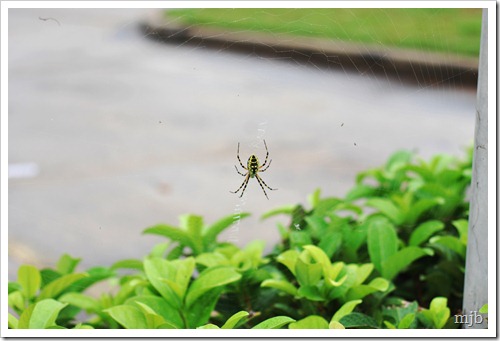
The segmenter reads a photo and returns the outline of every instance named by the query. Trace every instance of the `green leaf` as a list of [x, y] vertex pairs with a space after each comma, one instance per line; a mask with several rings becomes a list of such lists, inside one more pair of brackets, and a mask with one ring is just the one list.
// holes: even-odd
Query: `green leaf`
[[342, 239], [342, 233], [337, 231], [331, 231], [327, 233], [321, 238], [321, 239], [318, 244], [318, 247], [322, 249], [328, 257], [328, 258], [332, 258], [334, 254], [342, 245], [343, 240]]
[[322, 217], [326, 215], [329, 212], [334, 211], [332, 210], [344, 202], [340, 199], [336, 198], [326, 198], [319, 201], [318, 201], [314, 207], [313, 215], [316, 216]]
[[466, 250], [466, 245], [463, 244], [457, 237], [448, 235], [446, 236], [437, 236], [430, 239], [430, 243], [433, 244], [437, 244], [442, 245], [458, 254], [463, 258], [465, 258]]
[[207, 323], [213, 311], [218, 300], [220, 295], [224, 289], [221, 285], [205, 292], [198, 298], [194, 301], [190, 303], [192, 304], [182, 313], [186, 316], [186, 326], [183, 328], [194, 328], [198, 327]]
[[279, 329], [285, 326], [290, 323], [297, 321], [287, 316], [276, 316], [263, 321], [252, 328], [253, 329]]
[[301, 247], [312, 243], [312, 241], [309, 233], [305, 231], [291, 231], [289, 235], [290, 243], [291, 247]]
[[288, 327], [290, 329], [329, 329], [329, 325], [327, 321], [322, 317], [317, 315], [312, 315], [304, 318], [298, 321], [290, 323]]
[[303, 247], [306, 251], [315, 262], [320, 264], [323, 268], [325, 273], [326, 273], [331, 264], [330, 260], [323, 250], [320, 248], [314, 245], [306, 245]]
[[145, 317], [148, 330], [149, 329], [155, 329], [160, 327], [161, 325], [161, 329], [176, 329], [176, 327], [165, 321], [165, 320], [162, 316], [158, 314], [151, 308], [147, 305], [140, 302], [136, 302]]
[[16, 291], [11, 293], [8, 295], [8, 306], [14, 309], [17, 309], [17, 311], [23, 311], [25, 308], [25, 302], [26, 302], [23, 295], [20, 291]]
[[176, 328], [185, 328], [181, 314], [179, 309], [175, 308], [170, 302], [166, 301], [163, 297], [147, 295], [142, 295], [133, 297], [126, 301], [126, 305], [137, 305], [138, 309], [140, 307], [140, 303], [149, 307], [157, 314], [163, 317], [165, 321]]
[[339, 322], [343, 317], [351, 313], [358, 304], [362, 303], [362, 299], [356, 299], [358, 300], [354, 300], [344, 303], [341, 308], [339, 308], [332, 318], [331, 321], [335, 321]]
[[56, 325], [55, 321], [60, 311], [67, 305], [50, 298], [49, 299], [45, 299], [38, 302], [29, 306], [21, 315], [19, 321], [18, 328], [23, 329], [44, 329]]
[[67, 254], [63, 254], [60, 258], [56, 266], [56, 270], [63, 275], [73, 273], [74, 270], [81, 260], [80, 258], [73, 258], [69, 255]]
[[64, 275], [51, 282], [44, 287], [37, 298], [37, 302], [47, 298], [56, 298], [74, 283], [79, 280], [89, 276], [88, 274], [84, 273], [73, 273]]
[[357, 274], [356, 276], [356, 280], [353, 285], [359, 285], [363, 283], [368, 277], [372, 272], [374, 267], [372, 263], [367, 263], [360, 265], [356, 270]]
[[249, 315], [249, 313], [245, 311], [239, 311], [231, 316], [221, 328], [222, 329], [232, 329], [236, 327], [236, 326], [241, 320]]
[[203, 231], [203, 219], [201, 216], [189, 214], [179, 216], [180, 224], [181, 228], [187, 231], [190, 241], [190, 245], [195, 255], [200, 254], [203, 250], [202, 229]]
[[119, 305], [121, 306], [116, 306], [103, 310], [106, 312], [116, 321], [126, 329], [147, 329], [148, 327], [147, 321], [145, 316], [142, 311], [138, 308], [134, 306], [128, 305]]
[[271, 279], [266, 279], [261, 283], [261, 287], [269, 287], [278, 289], [287, 293], [290, 295], [295, 296], [298, 294], [297, 289], [294, 285], [289, 282], [285, 280]]
[[412, 313], [408, 314], [402, 318], [398, 325], [398, 329], [409, 329], [414, 321], [416, 316], [416, 314], [415, 313]]
[[31, 265], [21, 265], [18, 270], [18, 282], [21, 286], [22, 290], [21, 291], [23, 295], [27, 300], [33, 298], [40, 288], [41, 282], [41, 276], [39, 270], [35, 267]]
[[336, 321], [331, 321], [329, 324], [329, 329], [345, 329], [345, 328], [340, 322]]
[[453, 226], [456, 228], [459, 234], [460, 241], [465, 245], [467, 245], [468, 233], [468, 221], [464, 219], [462, 219], [458, 220], [452, 221]]
[[95, 312], [100, 309], [100, 305], [98, 300], [92, 297], [85, 295], [81, 293], [73, 292], [68, 292], [60, 297], [58, 301], [69, 304], [85, 310], [89, 312]]
[[193, 243], [190, 236], [188, 232], [183, 230], [179, 228], [164, 224], [158, 224], [151, 227], [147, 228], [143, 231], [143, 234], [151, 234], [160, 235], [168, 238], [173, 241], [177, 241], [184, 245], [188, 246], [194, 251], [196, 247]]
[[303, 297], [309, 300], [314, 301], [325, 301], [325, 298], [322, 296], [318, 286], [314, 285], [303, 285], [298, 289], [297, 293], [299, 297]]
[[425, 256], [429, 256], [434, 255], [432, 251], [428, 249], [424, 249], [417, 247], [409, 246], [399, 251], [388, 258], [382, 263], [382, 274], [384, 278], [391, 280], [400, 272], [403, 270], [415, 260]]
[[405, 165], [410, 162], [413, 156], [413, 153], [409, 151], [405, 150], [400, 150], [391, 155], [387, 162], [386, 161], [385, 169], [391, 172], [393, 172], [401, 168]]
[[144, 270], [143, 266], [143, 262], [141, 260], [133, 259], [128, 259], [124, 260], [118, 261], [111, 266], [111, 270], [122, 269], [132, 269], [142, 271]]
[[160, 258], [149, 258], [144, 261], [144, 265], [145, 273], [148, 279], [154, 287], [172, 306], [180, 308], [188, 283], [194, 270], [195, 263], [194, 258], [190, 257], [183, 260], [170, 261]]
[[215, 244], [218, 235], [223, 231], [228, 228], [232, 225], [240, 220], [250, 216], [250, 213], [242, 212], [240, 213], [227, 216], [219, 220], [207, 228], [206, 232], [204, 234], [203, 238], [203, 242], [206, 248], [210, 247], [213, 244]]
[[[172, 243], [168, 241], [166, 242], [159, 243], [155, 245], [154, 245], [150, 253], [149, 254], [150, 257], [153, 258], [155, 257], [164, 258], [168, 250]], [[142, 261], [141, 263], [141, 268], [142, 266]]]
[[220, 265], [230, 265], [230, 261], [222, 254], [217, 252], [212, 252], [208, 253], [203, 253], [197, 256], [196, 259], [196, 263], [204, 266], [208, 268]]
[[323, 265], [319, 263], [314, 263], [311, 261], [306, 259], [304, 260], [303, 254], [297, 259], [296, 266], [296, 277], [301, 286], [308, 286], [315, 285], [321, 279], [323, 272]]
[[479, 313], [484, 314], [488, 314], [488, 304], [484, 304], [479, 310]]
[[312, 194], [308, 195], [307, 199], [312, 208], [315, 208], [318, 203], [319, 203], [320, 199], [321, 189], [319, 188], [317, 188]]
[[345, 197], [347, 201], [353, 201], [360, 198], [366, 198], [374, 196], [376, 193], [376, 189], [371, 186], [366, 185], [362, 184], [359, 184], [352, 188]]
[[196, 328], [197, 329], [220, 329], [219, 327], [213, 324], [210, 323]]
[[82, 323], [78, 323], [73, 329], [94, 329], [91, 325], [83, 324]]
[[441, 197], [434, 197], [436, 198], [422, 199], [415, 202], [410, 208], [407, 214], [405, 221], [408, 224], [414, 224], [423, 213], [432, 208], [438, 205], [441, 205], [445, 203], [445, 200]]
[[403, 223], [405, 218], [403, 213], [400, 208], [397, 207], [392, 200], [384, 198], [371, 198], [366, 202], [366, 206], [372, 207], [376, 209], [381, 213], [391, 220], [394, 224], [399, 225]]
[[368, 285], [359, 285], [355, 286], [348, 290], [347, 294], [345, 296], [347, 300], [351, 300], [360, 299], [374, 292], [379, 291], [384, 292], [388, 290], [391, 283], [384, 278], [378, 277], [371, 281]]
[[222, 286], [237, 281], [241, 278], [241, 275], [234, 270], [233, 268], [229, 267], [218, 267], [214, 268], [209, 268], [203, 271], [197, 279], [193, 282], [189, 288], [187, 293], [185, 302], [187, 307], [191, 305], [201, 296], [206, 292], [214, 288]]
[[383, 273], [383, 267], [382, 265], [386, 260], [397, 252], [398, 242], [396, 232], [392, 224], [389, 223], [386, 218], [374, 217], [368, 223], [368, 253], [369, 253], [371, 262], [380, 273]]
[[418, 246], [425, 242], [435, 233], [442, 230], [445, 224], [440, 221], [435, 220], [431, 220], [425, 222], [421, 224], [411, 233], [409, 241], [409, 246]]
[[262, 220], [281, 214], [291, 215], [294, 212], [296, 205], [286, 205], [271, 210], [265, 213], [261, 216], [261, 220]]
[[432, 320], [436, 328], [440, 329], [444, 327], [446, 323], [450, 316], [450, 310], [447, 306], [447, 298], [443, 297], [435, 297], [431, 302], [429, 311], [432, 313]]
[[379, 328], [379, 327], [376, 321], [371, 317], [364, 314], [358, 313], [353, 312], [341, 318], [339, 322], [346, 328]]

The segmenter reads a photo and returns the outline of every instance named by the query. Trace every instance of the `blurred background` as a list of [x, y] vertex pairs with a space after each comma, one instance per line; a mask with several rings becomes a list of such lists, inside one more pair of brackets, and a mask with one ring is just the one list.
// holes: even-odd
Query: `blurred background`
[[[246, 212], [253, 214], [225, 232], [221, 237], [242, 246], [255, 239], [265, 239], [268, 251], [279, 237], [275, 218], [261, 222], [261, 214], [280, 206], [307, 202], [307, 196], [319, 187], [323, 196], [344, 196], [353, 185], [357, 172], [382, 165], [392, 153], [400, 149], [414, 150], [425, 160], [440, 152], [461, 156], [474, 139], [477, 63], [481, 22], [481, 9], [331, 9], [176, 10], [148, 9], [9, 9], [9, 204], [9, 277], [14, 278], [19, 265], [52, 266], [63, 252], [83, 259], [80, 266], [109, 265], [123, 258], [142, 258], [162, 238], [140, 234], [145, 228], [161, 222], [178, 226], [178, 215], [189, 213], [201, 215], [208, 224], [233, 213]], [[233, 193], [244, 180], [235, 170], [238, 141], [243, 164], [252, 153], [265, 160], [264, 138], [273, 163], [261, 178], [276, 191], [268, 191], [269, 201], [252, 178], [242, 198]]]

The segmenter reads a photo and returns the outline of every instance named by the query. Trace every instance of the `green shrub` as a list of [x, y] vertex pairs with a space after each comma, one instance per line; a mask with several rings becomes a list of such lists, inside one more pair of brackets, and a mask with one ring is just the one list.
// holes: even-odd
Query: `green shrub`
[[[148, 228], [143, 233], [165, 236], [167, 241], [156, 245], [143, 259], [122, 260], [109, 267], [93, 267], [84, 272], [74, 272], [80, 260], [64, 254], [53, 269], [40, 269], [26, 264], [19, 268], [17, 281], [9, 283], [9, 328], [201, 328], [205, 329], [260, 328], [322, 329], [353, 328], [457, 328], [451, 316], [461, 308], [467, 237], [468, 203], [465, 195], [471, 179], [471, 150], [464, 161], [440, 154], [429, 161], [416, 160], [412, 153], [402, 151], [394, 154], [384, 166], [358, 174], [355, 187], [343, 198], [321, 198], [319, 189], [309, 196], [310, 209], [299, 205], [279, 207], [263, 215], [263, 219], [278, 215], [289, 216], [287, 224], [277, 223], [282, 238], [269, 255], [263, 255], [264, 242], [253, 241], [243, 248], [216, 240], [219, 234], [238, 220], [247, 217], [248, 213], [228, 216], [210, 225], [205, 225], [201, 216], [182, 215], [179, 227], [161, 224]], [[113, 285], [113, 289], [94, 298], [85, 292], [91, 285], [105, 280]]]

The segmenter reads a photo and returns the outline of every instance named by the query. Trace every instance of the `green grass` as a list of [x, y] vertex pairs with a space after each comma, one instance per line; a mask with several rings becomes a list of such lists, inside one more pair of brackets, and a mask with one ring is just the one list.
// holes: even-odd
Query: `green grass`
[[187, 24], [204, 25], [234, 30], [248, 30], [269, 33], [285, 33], [298, 36], [318, 37], [351, 42], [377, 44], [385, 46], [442, 52], [470, 56], [478, 56], [479, 52], [481, 25], [481, 9], [324, 9], [179, 9], [167, 11], [169, 17], [175, 17]]

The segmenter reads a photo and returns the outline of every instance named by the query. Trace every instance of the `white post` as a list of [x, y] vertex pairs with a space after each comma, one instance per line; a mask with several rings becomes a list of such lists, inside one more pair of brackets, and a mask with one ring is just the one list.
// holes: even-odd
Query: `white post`
[[488, 51], [487, 37], [488, 33], [487, 9], [483, 9], [482, 22], [482, 28], [478, 74], [476, 123], [475, 128], [475, 136], [472, 177], [468, 240], [466, 259], [463, 308], [463, 315], [467, 315], [472, 321], [464, 325], [465, 328], [488, 329], [487, 320], [478, 315], [479, 309], [488, 302], [488, 199], [488, 174], [487, 170], [488, 162], [487, 156], [488, 144], [487, 126], [488, 122], [488, 108], [487, 104], [488, 94], [488, 65], [487, 61]]

